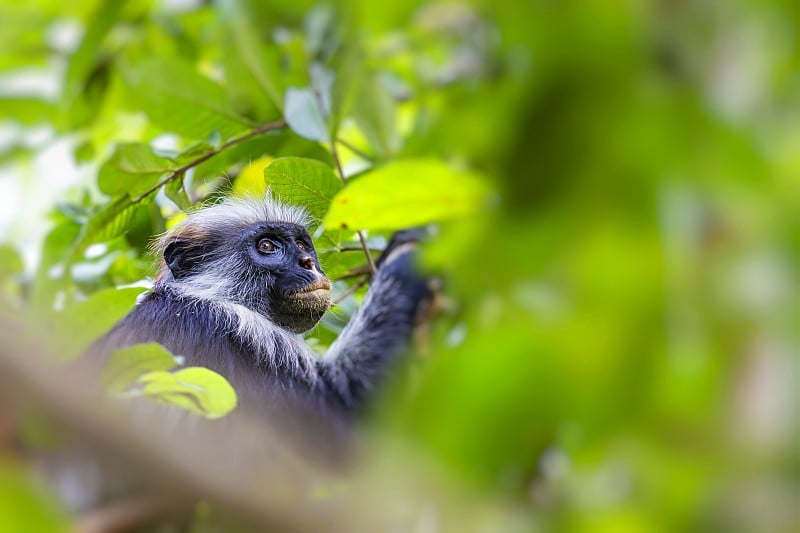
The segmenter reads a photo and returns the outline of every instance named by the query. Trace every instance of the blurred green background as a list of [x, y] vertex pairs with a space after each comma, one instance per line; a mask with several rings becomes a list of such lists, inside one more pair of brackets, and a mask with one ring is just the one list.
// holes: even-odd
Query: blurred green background
[[[425, 253], [426, 265], [444, 278], [450, 304], [417, 354], [409, 375], [369, 417], [378, 451], [398, 441], [428, 458], [457, 485], [518, 509], [524, 528], [611, 531], [790, 531], [799, 524], [798, 271], [800, 251], [800, 5], [794, 1], [522, 1], [425, 2], [145, 1], [0, 2], [0, 270], [5, 306], [48, 316], [67, 312], [100, 290], [138, 283], [151, 273], [145, 245], [184, 207], [212, 192], [246, 189], [273, 156], [303, 156], [333, 166], [330, 139], [339, 139], [345, 170], [357, 184], [375, 169], [406, 160], [455, 168], [458, 175], [381, 175], [385, 195], [364, 200], [382, 214], [394, 190], [430, 203], [438, 234]], [[180, 162], [281, 116], [290, 128], [237, 145], [193, 168], [174, 204], [163, 194], [98, 229], [98, 216], [119, 197], [135, 198], [173, 167], [111, 171], [121, 143], [137, 143]], [[1, 509], [35, 499], [11, 451], [1, 465], [0, 493], [17, 494], [0, 502], [0, 530], [15, 523]], [[353, 233], [318, 239], [328, 272], [346, 272], [356, 261], [344, 251]], [[394, 228], [421, 222], [400, 208], [380, 224], [362, 226], [377, 244]], [[476, 200], [472, 181], [458, 184], [467, 171], [492, 192]], [[331, 321], [311, 336], [325, 346], [337, 330]], [[424, 192], [441, 178], [456, 200]], [[111, 325], [114, 315], [94, 326], [88, 337]], [[462, 200], [470, 204], [451, 216], [447, 210]]]

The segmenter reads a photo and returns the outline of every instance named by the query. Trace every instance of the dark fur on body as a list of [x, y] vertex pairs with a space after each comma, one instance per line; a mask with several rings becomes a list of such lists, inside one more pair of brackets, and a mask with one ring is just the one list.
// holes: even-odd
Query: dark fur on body
[[[164, 410], [148, 401], [137, 401], [131, 417], [146, 431], [155, 431], [154, 419], [165, 431], [199, 436], [212, 426], [224, 441], [220, 454], [232, 446], [245, 466], [253, 447], [259, 458], [275, 443], [270, 429], [278, 429], [291, 449], [305, 457], [329, 464], [338, 462], [349, 441], [352, 420], [397, 358], [408, 346], [419, 307], [428, 294], [427, 283], [413, 268], [415, 232], [398, 232], [379, 259], [377, 272], [360, 308], [325, 355], [320, 358], [297, 333], [313, 327], [330, 305], [330, 284], [322, 272], [307, 230], [308, 218], [304, 210], [279, 203], [269, 197], [264, 200], [232, 200], [188, 214], [187, 219], [161, 237], [155, 248], [163, 263], [153, 288], [124, 319], [90, 348], [81, 368], [100, 369], [113, 349], [155, 341], [183, 359], [185, 366], [205, 366], [226, 377], [238, 394], [239, 406], [233, 414], [206, 426], [197, 418], [171, 408]], [[115, 457], [96, 454], [91, 444], [80, 440], [49, 459], [46, 466], [64, 501], [73, 509], [86, 511], [141, 491], [148, 493], [146, 480]], [[236, 414], [257, 415], [267, 432], [253, 439], [241, 434], [242, 428], [250, 429], [247, 419]], [[281, 250], [262, 254], [257, 250], [264, 238]]]
[[[296, 332], [314, 326], [330, 303], [323, 296], [293, 300], [291, 294], [312, 284], [327, 283], [306, 230], [307, 216], [303, 210], [267, 200], [232, 200], [197, 212], [162, 238], [157, 248], [164, 254], [164, 264], [152, 291], [143, 298], [136, 308], [92, 348], [92, 352], [103, 355], [115, 348], [146, 342], [158, 342], [177, 355], [183, 356], [186, 365], [207, 367], [226, 377], [236, 390], [244, 407], [256, 410], [282, 412], [287, 406], [322, 418], [350, 419], [399, 353], [408, 347], [418, 308], [427, 295], [426, 282], [413, 270], [414, 232], [397, 233], [378, 262], [378, 270], [360, 309], [324, 356], [319, 358]], [[302, 241], [302, 251], [286, 244], [280, 261], [265, 262], [261, 254], [254, 254], [252, 244], [263, 234]], [[287, 310], [280, 308], [281, 303], [289, 301]]]

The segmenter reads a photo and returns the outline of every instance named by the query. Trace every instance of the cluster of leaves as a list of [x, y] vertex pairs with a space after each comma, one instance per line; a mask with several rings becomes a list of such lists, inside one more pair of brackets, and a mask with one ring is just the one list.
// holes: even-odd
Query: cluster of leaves
[[[366, 0], [346, 2], [337, 9], [315, 2], [239, 1], [177, 9], [138, 1], [58, 3], [39, 0], [36, 7], [0, 8], [0, 16], [14, 30], [0, 37], [0, 69], [67, 64], [57, 97], [0, 96], [0, 110], [25, 128], [48, 122], [59, 137], [71, 139], [75, 160], [91, 168], [97, 190], [59, 205], [34, 274], [19, 288], [21, 261], [12, 248], [0, 248], [0, 279], [13, 300], [45, 320], [57, 309], [65, 331], [77, 332], [63, 350], [74, 355], [132, 305], [138, 289], [110, 289], [139, 281], [151, 273], [146, 244], [186, 209], [218, 194], [262, 193], [268, 185], [288, 201], [305, 204], [320, 222], [314, 234], [324, 266], [344, 295], [367, 269], [363, 248], [379, 248], [391, 229], [438, 221], [441, 235], [425, 254], [426, 264], [442, 272], [459, 309], [434, 326], [428, 360], [376, 415], [378, 456], [398, 439], [411, 443], [460, 479], [532, 511], [544, 526], [622, 529], [780, 529], [791, 522], [797, 460], [796, 431], [784, 408], [792, 399], [790, 346], [797, 344], [795, 283], [791, 275], [800, 263], [795, 116], [800, 108], [793, 76], [798, 63], [796, 7], [789, 0], [718, 5], [692, 1], [632, 7], [584, 0], [556, 5], [546, 2], [384, 3], [377, 10]], [[70, 28], [64, 20], [81, 21], [83, 37], [66, 49], [24, 30], [30, 27]], [[331, 340], [338, 324], [334, 316], [311, 335], [322, 346]], [[23, 141], [3, 147], [3, 162], [30, 156]], [[157, 390], [162, 381], [149, 379], [125, 390]]]
[[[195, 12], [171, 19], [170, 24], [180, 26], [187, 42], [213, 29], [230, 47], [201, 49], [201, 42], [164, 52], [170, 26], [156, 17], [149, 21], [144, 4], [101, 2], [92, 13], [80, 44], [69, 58], [62, 96], [49, 115], [63, 131], [82, 131], [86, 140], [75, 148], [75, 158], [100, 159], [96, 181], [101, 198], [85, 196], [82, 205], [65, 205], [61, 210], [66, 219], [51, 232], [45, 247], [52, 253], [39, 267], [43, 281], [35, 312], [47, 314], [57, 294], [66, 295], [65, 308], [53, 318], [64, 339], [61, 351], [66, 358], [77, 355], [130, 308], [134, 290], [102, 291], [81, 302], [101, 287], [136, 282], [149, 272], [143, 256], [147, 239], [162, 230], [183, 211], [203, 202], [209, 195], [232, 194], [264, 195], [267, 190], [282, 200], [306, 207], [314, 218], [320, 256], [329, 275], [351, 279], [365, 276], [367, 258], [342, 250], [359, 251], [353, 237], [358, 234], [363, 254], [382, 246], [387, 231], [476, 213], [488, 197], [488, 186], [475, 174], [453, 168], [440, 159], [415, 157], [402, 151], [403, 139], [396, 127], [397, 98], [370, 63], [362, 38], [345, 38], [351, 23], [328, 7], [318, 6], [305, 15], [300, 27], [260, 27], [251, 6], [233, 5], [217, 11]], [[145, 116], [148, 126], [138, 136], [106, 131], [108, 121], [118, 121], [123, 129], [131, 112]], [[141, 367], [149, 372], [143, 391], [154, 391], [153, 373], [166, 369]], [[331, 331], [321, 333], [324, 342], [330, 342], [337, 329], [331, 321]], [[176, 398], [182, 398], [182, 385], [174, 380]], [[363, 280], [354, 280], [354, 289], [364, 285]], [[339, 284], [346, 296], [349, 292], [344, 281]], [[143, 350], [142, 361], [153, 361]], [[123, 27], [131, 34], [120, 38]], [[103, 320], [94, 319], [103, 308]]]

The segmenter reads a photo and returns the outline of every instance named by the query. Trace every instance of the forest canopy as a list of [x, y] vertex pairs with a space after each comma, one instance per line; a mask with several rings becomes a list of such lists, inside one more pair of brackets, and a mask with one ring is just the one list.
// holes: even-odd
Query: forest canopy
[[[366, 2], [147, 0], [7, 1], [0, 1], [0, 365], [0, 531], [65, 531], [75, 523], [35, 474], [19, 449], [53, 445], [55, 430], [114, 429], [92, 423], [85, 404], [74, 403], [51, 369], [75, 358], [130, 310], [155, 275], [152, 239], [184, 219], [186, 212], [226, 197], [271, 194], [310, 211], [320, 263], [333, 281], [337, 306], [306, 338], [319, 352], [331, 344], [366, 292], [371, 263], [396, 229], [426, 226], [433, 235], [423, 246], [421, 268], [443, 282], [441, 306], [413, 348], [409, 364], [368, 413], [359, 472], [292, 501], [299, 513], [280, 514], [282, 501], [250, 484], [199, 505], [194, 525], [202, 532], [209, 505], [235, 513], [254, 501], [264, 505], [261, 526], [313, 528], [323, 515], [333, 529], [416, 525], [417, 530], [677, 530], [788, 531], [798, 517], [798, 263], [800, 259], [800, 91], [800, 12], [792, 0], [713, 2], [696, 1], [624, 3], [577, 1]], [[174, 376], [171, 355], [154, 346], [125, 355], [106, 374], [109, 393], [129, 390], [218, 419], [235, 407], [235, 392], [213, 375]], [[155, 459], [174, 458], [166, 448]]]

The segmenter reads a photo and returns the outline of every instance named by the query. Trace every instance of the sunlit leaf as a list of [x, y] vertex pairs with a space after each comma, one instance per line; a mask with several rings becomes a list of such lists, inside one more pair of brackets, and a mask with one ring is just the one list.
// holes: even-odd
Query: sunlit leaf
[[132, 396], [143, 396], [165, 404], [179, 407], [212, 419], [221, 417], [233, 410], [237, 404], [236, 393], [224, 377], [206, 368], [200, 367], [188, 367], [175, 372], [157, 371], [144, 374], [139, 380], [139, 387], [127, 395]]
[[340, 190], [342, 185], [340, 180], [329, 166], [316, 160], [294, 157], [286, 157], [274, 160], [264, 171], [264, 179], [267, 185], [276, 196], [289, 203], [305, 207], [314, 218], [318, 221], [323, 218], [336, 192]]
[[232, 189], [232, 193], [239, 196], [262, 197], [266, 194], [267, 186], [264, 177], [264, 170], [274, 159], [270, 156], [263, 156], [249, 163], [239, 174], [234, 182]]
[[174, 368], [177, 364], [175, 359], [169, 351], [159, 344], [155, 343], [147, 343], [114, 350], [111, 354], [102, 371], [101, 380], [111, 393], [117, 393], [135, 385], [139, 377], [146, 373], [160, 371], [166, 371]]
[[343, 227], [351, 229], [397, 229], [478, 213], [485, 208], [489, 197], [489, 187], [481, 177], [471, 172], [455, 170], [441, 162], [429, 159], [395, 161], [371, 171], [351, 182], [335, 196], [324, 222], [327, 228]]

